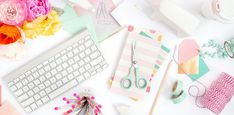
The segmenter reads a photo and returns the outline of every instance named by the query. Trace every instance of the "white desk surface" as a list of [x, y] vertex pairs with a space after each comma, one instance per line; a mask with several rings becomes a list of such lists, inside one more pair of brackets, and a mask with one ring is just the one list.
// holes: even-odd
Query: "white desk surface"
[[[152, 92], [146, 96], [144, 100], [139, 102], [135, 102], [129, 98], [110, 92], [107, 82], [109, 78], [114, 71], [121, 49], [124, 38], [123, 37], [123, 32], [120, 32], [100, 44], [100, 49], [109, 64], [109, 68], [85, 82], [79, 86], [66, 93], [62, 96], [56, 99], [35, 112], [32, 113], [32, 115], [39, 115], [43, 114], [50, 115], [55, 115], [61, 112], [55, 112], [53, 108], [58, 105], [62, 105], [61, 97], [71, 95], [80, 88], [85, 87], [90, 87], [94, 89], [96, 95], [97, 101], [103, 105], [102, 112], [103, 110], [104, 115], [117, 115], [113, 105], [121, 103], [131, 105], [131, 115], [147, 115], [148, 113], [154, 97], [156, 92], [152, 87]], [[212, 115], [213, 113], [206, 109], [201, 109], [197, 107], [194, 102], [194, 98], [188, 95], [187, 96], [186, 100], [179, 104], [173, 104], [170, 99], [172, 83], [177, 79], [184, 81], [186, 93], [189, 86], [195, 83], [190, 80], [191, 79], [184, 75], [178, 75], [176, 71], [177, 67], [174, 62], [169, 74], [169, 78], [166, 83], [156, 108], [156, 112], [155, 115], [171, 115], [175, 114], [182, 115]], [[234, 37], [234, 24], [222, 24], [218, 22], [210, 20], [207, 20], [201, 16], [199, 11], [201, 4], [203, 0], [174, 0], [179, 4], [185, 8], [192, 12], [202, 20], [202, 24], [192, 38], [196, 39], [200, 45], [202, 41], [209, 39], [214, 39], [222, 41], [229, 39]], [[18, 67], [19, 67], [40, 54], [47, 51], [50, 48], [54, 46], [67, 38], [68, 35], [62, 30], [54, 36], [49, 38], [39, 38], [35, 40], [30, 40], [25, 44], [28, 48], [28, 56], [22, 60], [13, 62], [5, 61], [0, 60], [0, 76], [1, 78], [6, 74], [13, 71]], [[215, 59], [205, 59], [211, 71], [200, 79], [199, 80], [209, 87], [210, 83], [217, 78], [217, 75], [221, 72], [226, 72], [234, 76], [233, 65], [234, 67], [234, 60], [228, 59], [223, 60]], [[172, 43], [173, 44], [181, 40], [181, 39], [175, 36], [173, 32], [162, 23], [158, 22], [154, 24], [149, 28], [155, 28], [162, 31], [166, 33], [167, 40], [166, 44], [171, 44], [170, 47], [173, 47]], [[11, 101], [17, 108], [20, 112], [24, 113], [11, 94], [3, 86], [3, 99]], [[234, 112], [234, 99], [232, 99], [226, 106], [220, 115], [232, 115]], [[158, 84], [165, 70], [167, 64], [165, 63], [160, 69], [160, 71], [156, 78], [153, 81], [153, 87], [158, 87]], [[2, 84], [2, 79], [0, 82]]]

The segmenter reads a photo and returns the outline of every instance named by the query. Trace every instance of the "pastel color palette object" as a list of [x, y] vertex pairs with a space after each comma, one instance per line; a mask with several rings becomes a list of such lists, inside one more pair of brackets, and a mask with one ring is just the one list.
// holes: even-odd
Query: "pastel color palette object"
[[178, 68], [178, 73], [181, 74], [198, 74], [199, 72], [199, 47], [197, 43], [196, 42], [196, 41], [190, 39], [187, 39], [183, 40], [179, 46], [179, 50], [178, 63], [179, 63]]
[[193, 74], [189, 75], [192, 80], [195, 81], [204, 75], [209, 72], [209, 69], [207, 65], [203, 59], [202, 58], [201, 56], [199, 59], [199, 73], [197, 74]]
[[[148, 91], [149, 93], [150, 87], [150, 82], [146, 89], [141, 89], [134, 87], [129, 88], [131, 89], [123, 89], [120, 84], [120, 80], [128, 74], [128, 70], [131, 65], [131, 46], [132, 40], [136, 40], [137, 44], [136, 49], [136, 59], [138, 63], [138, 66], [140, 70], [140, 76], [144, 76], [147, 80], [151, 81], [151, 80], [155, 75], [163, 62], [164, 58], [166, 58], [167, 55], [169, 51], [165, 46], [162, 47], [161, 38], [159, 39], [155, 38], [158, 36], [161, 36], [161, 33], [159, 32], [142, 29], [136, 28], [132, 26], [129, 26], [128, 29], [129, 32], [127, 36], [125, 44], [124, 49], [120, 58], [119, 63], [115, 72], [111, 88], [111, 91], [115, 92], [122, 95], [129, 97], [135, 100], [141, 100]], [[159, 54], [163, 59], [163, 60], [159, 59]], [[144, 34], [140, 34], [143, 33], [144, 31]]]
[[92, 19], [90, 16], [78, 16], [75, 12], [71, 6], [67, 5], [64, 10], [64, 14], [60, 17], [60, 21], [62, 22], [62, 28], [68, 33], [73, 36], [74, 35], [78, 32], [84, 28], [87, 28], [91, 33], [93, 37], [92, 37], [95, 42], [98, 43], [99, 41], [96, 36], [96, 34]]
[[12, 106], [12, 105], [9, 101], [5, 101], [5, 103], [4, 101], [1, 107], [0, 105], [0, 115], [21, 115], [16, 109], [16, 108]]

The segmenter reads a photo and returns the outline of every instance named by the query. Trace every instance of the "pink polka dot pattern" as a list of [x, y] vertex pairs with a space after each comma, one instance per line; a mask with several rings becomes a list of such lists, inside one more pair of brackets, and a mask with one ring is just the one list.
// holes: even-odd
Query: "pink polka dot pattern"
[[234, 77], [226, 73], [221, 73], [219, 78], [215, 81], [212, 84], [209, 90], [207, 90], [203, 97], [201, 97], [200, 101], [202, 105], [210, 110], [216, 114], [218, 114], [223, 110], [225, 106], [231, 99], [234, 94]]

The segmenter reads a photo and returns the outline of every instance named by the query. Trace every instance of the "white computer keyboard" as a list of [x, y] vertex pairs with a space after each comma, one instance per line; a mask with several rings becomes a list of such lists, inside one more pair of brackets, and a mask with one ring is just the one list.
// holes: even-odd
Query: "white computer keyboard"
[[89, 78], [102, 70], [107, 67], [105, 60], [98, 49], [91, 37], [91, 34], [85, 29], [78, 34], [72, 38], [68, 41], [61, 44], [57, 47], [47, 52], [41, 56], [34, 59], [32, 61], [8, 75], [4, 77], [4, 81], [7, 85], [10, 90], [17, 99], [17, 100], [27, 113], [31, 113], [60, 95], [64, 93], [70, 89], [78, 85], [85, 80]]

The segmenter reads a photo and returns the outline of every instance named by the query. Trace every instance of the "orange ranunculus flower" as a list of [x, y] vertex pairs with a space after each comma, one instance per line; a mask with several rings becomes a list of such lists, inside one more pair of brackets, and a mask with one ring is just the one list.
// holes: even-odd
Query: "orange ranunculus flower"
[[21, 38], [21, 33], [19, 29], [15, 26], [12, 26], [4, 24], [0, 24], [0, 45], [3, 44], [3, 45], [10, 44], [15, 42]]

